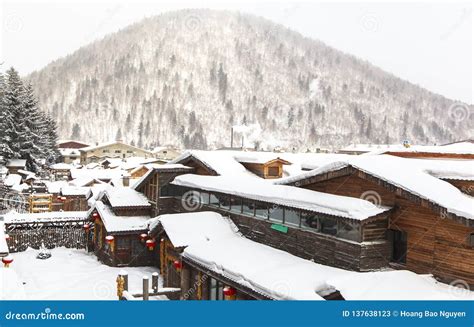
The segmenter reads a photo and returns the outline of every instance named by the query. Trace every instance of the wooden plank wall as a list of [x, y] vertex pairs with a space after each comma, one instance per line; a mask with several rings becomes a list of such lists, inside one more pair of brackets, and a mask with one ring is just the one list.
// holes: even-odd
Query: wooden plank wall
[[[423, 207], [392, 192], [377, 184], [359, 177], [355, 174], [347, 175], [303, 186], [306, 188], [323, 192], [360, 198], [364, 198], [364, 192], [375, 191], [380, 198], [381, 204], [396, 207], [391, 215], [388, 228], [401, 230], [407, 232], [408, 239], [407, 243], [407, 259], [406, 268], [418, 273], [430, 273], [447, 283], [457, 279], [461, 279], [474, 286], [474, 248], [469, 246], [468, 239], [470, 233], [474, 233], [474, 229], [453, 221], [427, 208]], [[369, 229], [363, 236], [365, 241], [369, 241], [372, 235], [381, 233], [384, 227], [380, 225], [374, 227], [373, 232]]]

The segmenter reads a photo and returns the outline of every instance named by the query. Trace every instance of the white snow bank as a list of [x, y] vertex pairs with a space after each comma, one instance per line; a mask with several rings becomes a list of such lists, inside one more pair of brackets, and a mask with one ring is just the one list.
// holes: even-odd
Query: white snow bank
[[334, 195], [290, 186], [280, 185], [275, 185], [267, 180], [256, 178], [244, 178], [241, 176], [205, 176], [189, 174], [176, 176], [172, 184], [208, 191], [219, 192], [235, 195], [240, 197], [272, 203], [316, 212], [358, 220], [362, 220], [380, 214], [390, 209], [387, 207], [377, 206], [368, 201], [356, 198]]
[[0, 300], [22, 300], [26, 299], [25, 291], [22, 283], [13, 267], [6, 268], [1, 266], [0, 271]]
[[[157, 271], [157, 267], [110, 267], [100, 263], [95, 255], [84, 250], [62, 248], [50, 249], [51, 258], [44, 260], [35, 259], [39, 251], [30, 248], [26, 251], [12, 254], [14, 261], [8, 269], [0, 269], [0, 275], [2, 270], [14, 270], [17, 274], [20, 286], [24, 282], [26, 299], [31, 300], [117, 300], [116, 291], [116, 279], [120, 271], [125, 269], [129, 276], [129, 289], [131, 293], [142, 293], [142, 276], [148, 276]], [[6, 285], [0, 279], [0, 287], [5, 286], [11, 288], [10, 284]], [[162, 281], [160, 276], [158, 285], [162, 286]], [[12, 299], [11, 295], [7, 295], [6, 299]]]

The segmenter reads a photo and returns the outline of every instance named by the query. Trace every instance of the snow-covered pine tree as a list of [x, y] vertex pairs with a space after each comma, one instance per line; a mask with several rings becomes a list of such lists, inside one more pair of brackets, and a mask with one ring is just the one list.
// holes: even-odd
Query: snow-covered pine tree
[[4, 149], [6, 152], [6, 158], [20, 158], [24, 149], [22, 146], [21, 142], [25, 141], [24, 122], [21, 117], [23, 104], [23, 86], [20, 78], [17, 72], [12, 68], [6, 72], [5, 87], [2, 102], [2, 114], [6, 120], [2, 126], [3, 134], [2, 140], [7, 144], [9, 149]]
[[38, 102], [34, 94], [32, 85], [28, 83], [24, 88], [24, 99], [23, 110], [25, 118], [26, 127], [29, 132], [29, 138], [31, 138], [31, 142], [29, 154], [27, 156], [28, 170], [37, 171], [41, 164], [41, 159], [44, 159], [44, 153], [49, 151], [48, 145], [45, 141], [44, 135], [46, 126], [38, 106]]
[[31, 85], [24, 85], [17, 72], [12, 68], [6, 72], [6, 76], [1, 76], [0, 81], [0, 155], [3, 161], [13, 158], [27, 159], [27, 168], [33, 171], [37, 171], [41, 163], [41, 159], [50, 159], [49, 162], [55, 162], [60, 155], [56, 147], [57, 139], [56, 124], [50, 116], [39, 110], [38, 106], [38, 102], [35, 96]]
[[11, 117], [9, 112], [4, 104], [4, 95], [6, 88], [5, 78], [4, 78], [3, 74], [0, 74], [0, 159], [1, 163], [5, 163], [9, 159], [13, 157], [13, 152], [10, 147], [10, 137], [11, 133], [12, 123]]

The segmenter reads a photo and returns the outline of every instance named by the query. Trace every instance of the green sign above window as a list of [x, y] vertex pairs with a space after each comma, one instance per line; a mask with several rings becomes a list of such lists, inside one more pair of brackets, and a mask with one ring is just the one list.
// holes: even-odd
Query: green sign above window
[[272, 224], [271, 227], [273, 229], [283, 233], [287, 233], [288, 231], [288, 227], [278, 224]]

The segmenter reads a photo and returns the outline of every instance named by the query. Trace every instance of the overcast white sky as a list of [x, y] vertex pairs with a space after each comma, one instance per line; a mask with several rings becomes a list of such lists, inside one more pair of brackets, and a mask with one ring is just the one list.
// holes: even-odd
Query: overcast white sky
[[471, 103], [473, 99], [473, 31], [472, 2], [457, 3], [441, 2], [397, 3], [365, 2], [325, 3], [313, 1], [222, 1], [119, 1], [103, 0], [89, 1], [65, 0], [47, 1], [1, 0], [1, 21], [0, 62], [4, 62], [2, 69], [13, 65], [24, 75], [41, 68], [53, 60], [66, 55], [96, 39], [146, 17], [170, 10], [199, 7], [236, 10], [262, 16], [300, 32], [306, 36], [321, 40], [329, 45], [367, 60], [389, 72], [447, 97]]

